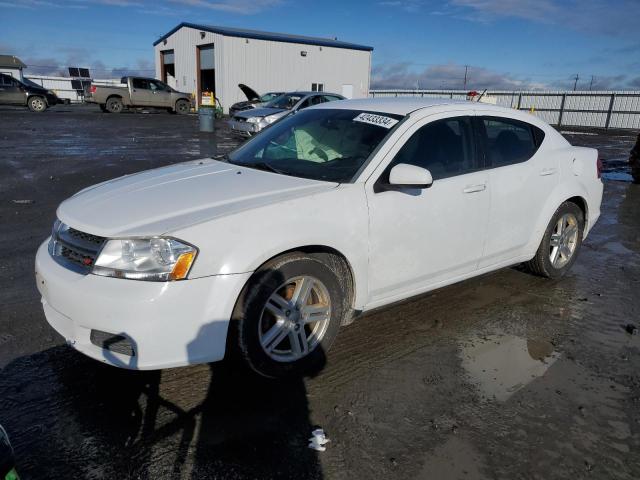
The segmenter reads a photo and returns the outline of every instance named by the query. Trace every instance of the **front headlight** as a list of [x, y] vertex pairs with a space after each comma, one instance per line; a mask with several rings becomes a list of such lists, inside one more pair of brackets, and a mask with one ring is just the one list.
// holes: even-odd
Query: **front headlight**
[[111, 239], [106, 242], [99, 255], [92, 270], [93, 274], [97, 275], [137, 280], [158, 281], [164, 281], [181, 280], [186, 278], [197, 254], [197, 248], [172, 238], [149, 238], [139, 239]]
[[276, 121], [279, 117], [280, 116], [273, 114], [275, 115], [271, 115], [264, 117], [264, 121], [268, 124], [270, 124]]
[[251, 117], [247, 119], [247, 122], [250, 123], [256, 124], [260, 122], [261, 118], [259, 117]]

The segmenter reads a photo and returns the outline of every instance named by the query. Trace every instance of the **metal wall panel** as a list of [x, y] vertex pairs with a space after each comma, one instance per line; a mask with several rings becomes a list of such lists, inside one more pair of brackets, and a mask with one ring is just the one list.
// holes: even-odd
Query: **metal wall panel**
[[324, 91], [341, 94], [343, 85], [353, 85], [353, 98], [362, 98], [368, 96], [371, 52], [340, 48], [223, 36], [209, 32], [204, 32], [184, 26], [155, 47], [156, 78], [160, 78], [160, 50], [174, 49], [177, 89], [195, 95], [197, 86], [196, 75], [196, 45], [215, 44], [216, 94], [226, 112], [231, 104], [246, 99], [237, 86], [240, 82], [246, 84], [259, 93], [276, 91], [311, 90], [311, 83], [323, 83]]

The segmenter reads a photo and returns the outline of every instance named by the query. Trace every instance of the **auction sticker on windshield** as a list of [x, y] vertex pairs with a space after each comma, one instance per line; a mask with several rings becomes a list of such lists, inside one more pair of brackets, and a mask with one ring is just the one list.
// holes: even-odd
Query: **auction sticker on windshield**
[[368, 113], [362, 113], [355, 117], [354, 121], [380, 126], [389, 129], [399, 122], [398, 120], [388, 117], [381, 115], [372, 114]]

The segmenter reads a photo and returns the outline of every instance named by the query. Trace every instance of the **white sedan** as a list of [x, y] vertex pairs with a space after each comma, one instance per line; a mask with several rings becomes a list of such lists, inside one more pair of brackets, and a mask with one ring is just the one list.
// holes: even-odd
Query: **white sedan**
[[219, 360], [234, 352], [256, 371], [268, 377], [282, 377], [319, 368], [341, 325], [349, 324], [356, 314], [488, 272], [523, 262], [534, 273], [553, 278], [562, 277], [575, 262], [582, 242], [599, 217], [603, 189], [597, 150], [571, 146], [558, 132], [537, 118], [518, 111], [478, 103], [413, 99], [373, 99], [333, 102], [306, 109], [266, 129], [226, 157], [183, 163], [127, 176], [87, 188], [60, 204], [51, 237], [42, 244], [36, 256], [36, 276], [47, 320], [75, 349], [106, 363], [131, 369], [158, 369]]

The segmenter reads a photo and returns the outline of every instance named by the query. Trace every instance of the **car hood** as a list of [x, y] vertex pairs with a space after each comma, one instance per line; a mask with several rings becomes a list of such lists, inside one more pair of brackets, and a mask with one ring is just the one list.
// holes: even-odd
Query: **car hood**
[[257, 92], [246, 85], [242, 84], [237, 85], [245, 95], [249, 101], [256, 101], [260, 99], [260, 95]]
[[53, 94], [54, 93], [42, 87], [39, 87], [27, 85], [25, 88], [29, 93], [36, 93], [45, 94], [49, 93]]
[[243, 101], [232, 104], [230, 108], [241, 108], [251, 106], [259, 103], [258, 100], [255, 100], [251, 101]]
[[289, 111], [284, 109], [268, 108], [265, 107], [261, 108], [257, 108], [251, 109], [247, 111], [238, 112], [235, 116], [243, 118], [261, 117], [288, 112]]
[[294, 177], [243, 167], [210, 159], [204, 159], [137, 173], [112, 180], [84, 189], [62, 203], [59, 207], [57, 213], [60, 220], [78, 230], [105, 237], [129, 236], [151, 236], [170, 233], [188, 226], [276, 202], [334, 188], [338, 184]]

